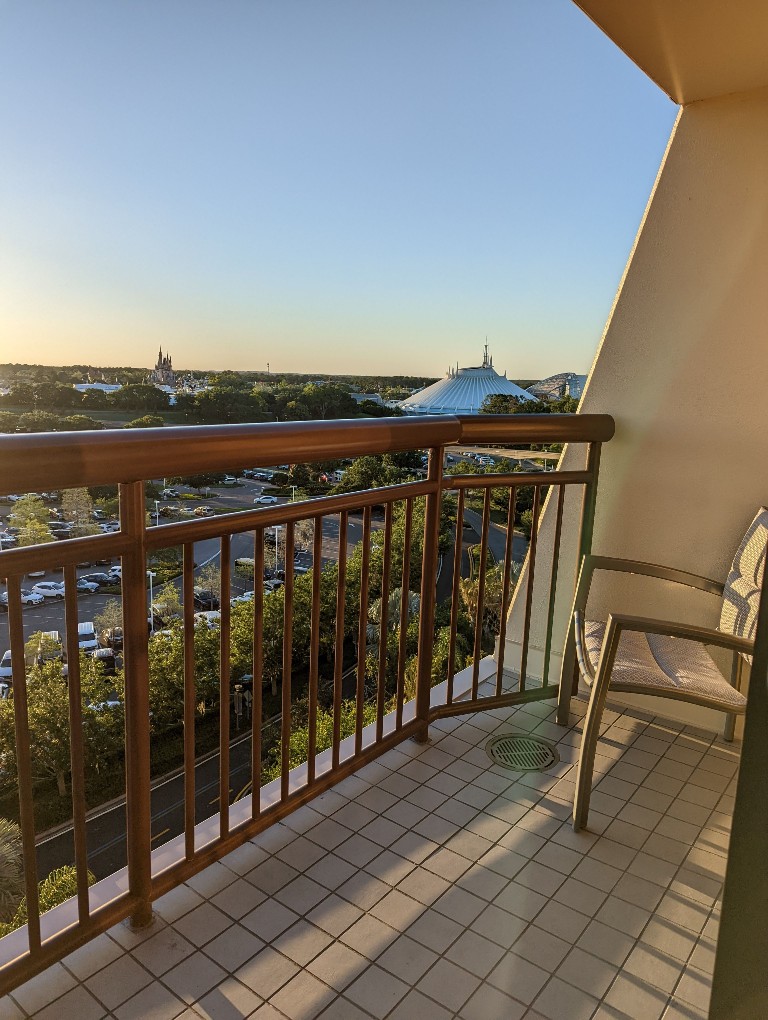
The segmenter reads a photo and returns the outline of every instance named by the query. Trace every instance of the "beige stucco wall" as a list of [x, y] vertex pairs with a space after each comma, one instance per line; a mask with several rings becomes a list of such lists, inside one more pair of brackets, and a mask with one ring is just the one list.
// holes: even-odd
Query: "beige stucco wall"
[[[609, 412], [616, 420], [616, 438], [604, 446], [593, 552], [663, 563], [723, 580], [739, 538], [759, 505], [768, 501], [768, 89], [691, 104], [681, 110], [622, 281], [580, 406], [582, 412]], [[716, 624], [718, 613], [716, 598], [683, 594], [670, 587], [605, 574], [590, 608], [593, 613], [616, 609]], [[554, 514], [548, 507], [542, 519], [536, 576], [531, 668], [535, 675], [543, 638]], [[572, 588], [578, 520], [576, 500], [569, 500], [565, 519], [563, 582], [557, 603], [553, 649], [562, 650]], [[512, 605], [505, 661], [514, 667], [518, 659], [524, 600], [519, 596]], [[564, 451], [563, 467], [583, 464], [583, 448]]]

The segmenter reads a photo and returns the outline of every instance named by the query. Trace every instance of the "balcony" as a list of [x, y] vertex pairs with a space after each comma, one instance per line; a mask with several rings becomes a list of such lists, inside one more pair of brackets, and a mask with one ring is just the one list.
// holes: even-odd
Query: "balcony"
[[[431, 1017], [705, 1017], [739, 752], [707, 730], [618, 706], [605, 715], [588, 833], [573, 834], [570, 823], [583, 702], [574, 698], [567, 727], [554, 724], [559, 681], [552, 627], [556, 599], [572, 597], [578, 556], [588, 550], [597, 497], [600, 446], [613, 436], [610, 417], [582, 415], [223, 427], [0, 439], [0, 455], [16, 490], [119, 482], [121, 529], [116, 533], [0, 552], [0, 566], [8, 581], [17, 765], [29, 923], [0, 939], [0, 969], [7, 1015], [224, 1016]], [[86, 806], [87, 788], [74, 564], [106, 549], [122, 556], [125, 683], [126, 866], [89, 883], [93, 846]], [[44, 913], [37, 902], [42, 850], [35, 825], [20, 576], [39, 565], [63, 567], [71, 745], [68, 783], [77, 896]], [[143, 477], [274, 462], [276, 451], [291, 462], [418, 448], [430, 450], [427, 479], [153, 527], [147, 521]], [[179, 724], [183, 722], [182, 820], [176, 832], [154, 824], [158, 776], [151, 771], [151, 652], [145, 580], [148, 554], [169, 545], [183, 548]], [[268, 598], [257, 585], [247, 615], [254, 680], [251, 720], [233, 714], [236, 611], [229, 601], [233, 543], [247, 536], [257, 577], [264, 566], [266, 532], [281, 523], [287, 533], [278, 661], [277, 774], [265, 768], [267, 744]], [[195, 542], [215, 540], [222, 567], [221, 627], [217, 631], [216, 796], [200, 804], [196, 744], [199, 647], [194, 615]], [[544, 473], [444, 474], [446, 446], [461, 443], [567, 442], [572, 460], [581, 446], [583, 466]], [[489, 590], [492, 497], [501, 490], [509, 521], [527, 490], [532, 502], [532, 532], [524, 572], [512, 528], [501, 529], [498, 606]], [[541, 771], [512, 771], [489, 760], [489, 738], [511, 731], [534, 734], [554, 743], [557, 762]], [[473, 504], [478, 530], [472, 651], [465, 669], [459, 655], [464, 529]], [[310, 572], [300, 579], [292, 568], [295, 531], [305, 519], [314, 523]], [[411, 677], [404, 653], [408, 598], [414, 587], [420, 592], [417, 655]], [[310, 719], [304, 758], [298, 761], [291, 740], [304, 694]], [[235, 737], [247, 737], [246, 784], [235, 782]], [[386, 593], [399, 595], [396, 638], [386, 639]], [[560, 541], [567, 508], [582, 519], [577, 543]], [[371, 643], [368, 611], [377, 592], [385, 623]], [[334, 586], [332, 620], [321, 606], [323, 583]], [[446, 620], [447, 647], [438, 652], [437, 617]], [[539, 519], [555, 514], [554, 534], [545, 541]], [[320, 737], [320, 709], [332, 718], [331, 737]], [[441, 603], [439, 576], [454, 566]], [[506, 635], [516, 610], [524, 629]], [[360, 528], [349, 545], [353, 515]], [[371, 509], [380, 506], [377, 536]]]
[[[553, 703], [543, 702], [440, 719], [430, 727], [430, 744], [405, 741], [154, 902], [155, 922], [142, 931], [120, 923], [0, 1001], [3, 1017], [227, 1018], [424, 1018], [585, 1020], [589, 1017], [693, 1020], [706, 1017], [738, 750], [706, 733], [636, 712], [608, 711], [605, 715], [589, 831], [574, 835], [570, 826], [573, 787], [571, 777], [580, 734], [579, 701], [567, 729], [553, 725]], [[561, 763], [543, 773], [513, 773], [490, 762], [484, 748], [492, 735], [514, 729], [556, 740]]]

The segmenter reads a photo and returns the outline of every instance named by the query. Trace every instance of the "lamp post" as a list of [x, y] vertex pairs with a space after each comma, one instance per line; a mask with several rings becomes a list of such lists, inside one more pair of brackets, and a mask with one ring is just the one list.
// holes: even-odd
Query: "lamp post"
[[239, 731], [240, 727], [240, 722], [243, 710], [243, 686], [240, 684], [236, 684], [234, 690], [234, 707], [236, 719], [236, 731]]
[[155, 503], [155, 510], [156, 522], [156, 526], [159, 526], [159, 502], [156, 498]]
[[153, 601], [153, 580], [157, 574], [151, 570], [147, 570], [147, 576], [149, 580], [150, 610], [150, 632], [154, 634], [154, 614], [152, 609]]
[[291, 485], [292, 495], [292, 502], [296, 501], [295, 500], [295, 495], [297, 487], [296, 485]]
[[275, 529], [275, 573], [277, 573], [279, 566], [279, 534], [280, 526], [276, 524]]

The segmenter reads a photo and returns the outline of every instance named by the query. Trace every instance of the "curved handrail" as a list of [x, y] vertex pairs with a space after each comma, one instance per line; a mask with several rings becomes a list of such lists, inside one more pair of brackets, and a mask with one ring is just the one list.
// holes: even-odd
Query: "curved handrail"
[[172, 427], [148, 429], [0, 435], [0, 494], [110, 484], [248, 466], [264, 466], [283, 462], [300, 463], [393, 452], [471, 442], [553, 443], [558, 442], [602, 442], [612, 438], [615, 427], [611, 415], [550, 415], [464, 416], [441, 415], [416, 417]]

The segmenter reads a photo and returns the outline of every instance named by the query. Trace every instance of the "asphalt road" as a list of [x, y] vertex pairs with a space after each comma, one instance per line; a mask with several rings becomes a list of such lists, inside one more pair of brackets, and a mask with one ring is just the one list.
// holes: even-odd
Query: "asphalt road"
[[[126, 866], [126, 826], [124, 801], [93, 811], [87, 818], [88, 866], [98, 880]], [[151, 797], [152, 845], [156, 848], [184, 831], [184, 774], [175, 775], [157, 780], [153, 785]], [[202, 821], [219, 810], [219, 754], [215, 753], [198, 762], [195, 769], [196, 821]], [[37, 843], [39, 876], [43, 877], [53, 869], [74, 862], [73, 834], [71, 828], [64, 828]], [[230, 746], [230, 802], [236, 800], [248, 784], [251, 774], [251, 742], [249, 733], [234, 740]], [[265, 726], [275, 726], [275, 720]]]

